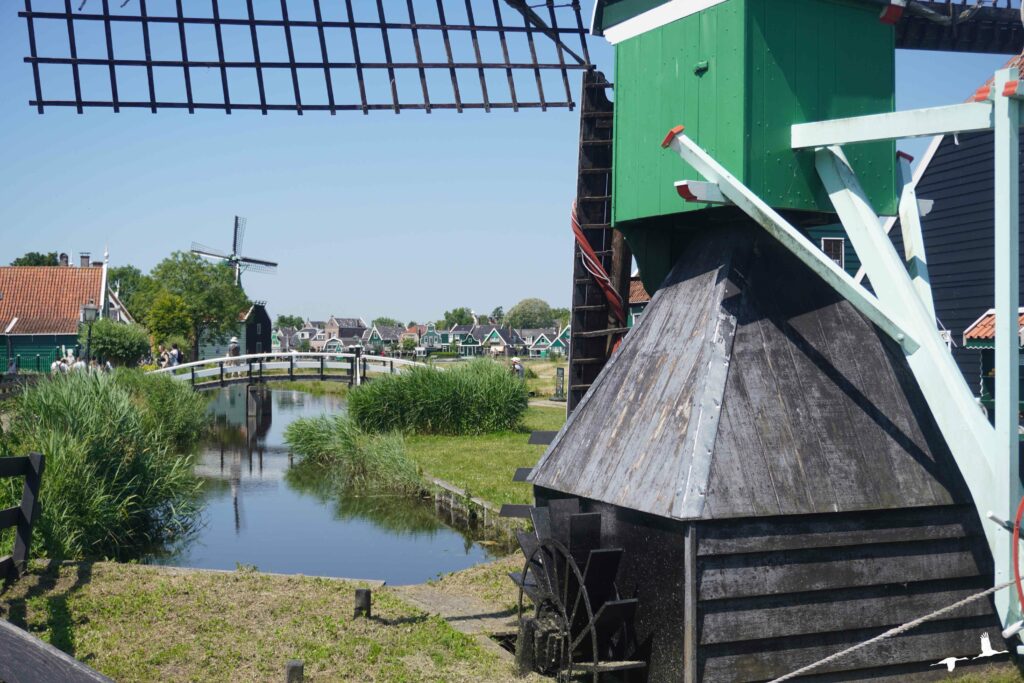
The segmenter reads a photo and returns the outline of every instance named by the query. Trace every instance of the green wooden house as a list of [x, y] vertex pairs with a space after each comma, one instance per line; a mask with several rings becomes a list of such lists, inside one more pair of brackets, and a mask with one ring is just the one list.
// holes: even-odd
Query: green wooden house
[[[0, 371], [6, 369], [13, 358], [20, 369], [28, 371], [48, 371], [52, 362], [69, 351], [78, 354], [81, 307], [88, 304], [98, 306], [98, 316], [128, 322], [132, 320], [127, 310], [107, 285], [107, 262], [89, 262], [88, 254], [83, 254], [80, 268], [68, 265], [39, 267], [19, 266], [0, 267]], [[66, 255], [61, 262], [68, 263]]]
[[[976, 394], [982, 404], [988, 411], [991, 418], [994, 414], [993, 410], [995, 403], [995, 310], [990, 308], [963, 332], [963, 348], [977, 351], [978, 371], [976, 382], [974, 386]], [[1020, 311], [1018, 326], [1021, 331], [1018, 337], [1024, 342], [1024, 307]], [[1024, 392], [1021, 392], [1020, 409], [1024, 411]], [[1022, 375], [1022, 384], [1024, 384], [1024, 375]]]

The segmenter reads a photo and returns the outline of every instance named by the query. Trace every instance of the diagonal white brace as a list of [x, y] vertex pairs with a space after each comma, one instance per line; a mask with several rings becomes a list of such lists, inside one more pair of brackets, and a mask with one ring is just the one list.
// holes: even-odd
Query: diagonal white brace
[[[980, 408], [940, 335], [931, 312], [920, 298], [902, 261], [878, 220], [854, 172], [837, 146], [816, 151], [816, 167], [829, 196], [881, 302], [899, 314], [899, 319], [907, 325], [921, 345], [921, 349], [907, 355], [909, 365], [942, 434], [948, 445], [981, 514], [993, 507], [996, 476], [994, 466], [995, 432]], [[1004, 540], [991, 525], [984, 525], [985, 535], [994, 555]]]
[[900, 165], [900, 175], [903, 186], [899, 206], [899, 212], [903, 243], [905, 265], [920, 299], [933, 321], [935, 317], [935, 313], [922, 230], [920, 204], [916, 194], [916, 186], [910, 166], [910, 158], [901, 152], [898, 156]]
[[830, 259], [794, 227], [683, 133], [682, 126], [671, 130], [663, 145], [676, 153], [709, 181], [717, 185], [722, 195], [763, 227], [782, 244], [850, 302], [853, 306], [887, 334], [900, 343], [906, 353], [912, 353], [920, 347], [915, 338], [879, 300]]

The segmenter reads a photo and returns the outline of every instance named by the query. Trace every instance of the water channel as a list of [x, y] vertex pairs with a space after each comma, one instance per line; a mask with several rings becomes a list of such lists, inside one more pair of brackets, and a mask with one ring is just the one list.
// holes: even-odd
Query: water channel
[[447, 526], [435, 512], [433, 502], [401, 496], [376, 496], [337, 492], [317, 471], [299, 466], [301, 458], [290, 454], [283, 437], [285, 427], [295, 419], [345, 411], [344, 399], [287, 390], [270, 390], [248, 418], [245, 386], [221, 388], [209, 403], [215, 426], [198, 455], [196, 471], [203, 481], [204, 506], [200, 525], [194, 534], [170, 551], [149, 558], [150, 562], [174, 566], [232, 570], [241, 565], [256, 566], [260, 571], [383, 580], [391, 584], [417, 583], [490, 560], [488, 548], [474, 541], [467, 532]]

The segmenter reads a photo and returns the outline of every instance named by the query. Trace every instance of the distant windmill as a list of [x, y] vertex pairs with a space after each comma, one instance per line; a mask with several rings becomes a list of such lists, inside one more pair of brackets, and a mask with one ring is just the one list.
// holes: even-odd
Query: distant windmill
[[278, 264], [274, 262], [241, 256], [241, 252], [245, 231], [246, 219], [235, 215], [233, 235], [232, 248], [230, 255], [221, 251], [196, 242], [192, 243], [191, 252], [201, 256], [222, 261], [230, 265], [235, 270], [236, 283], [240, 284], [241, 272], [250, 272], [271, 274], [275, 273]]

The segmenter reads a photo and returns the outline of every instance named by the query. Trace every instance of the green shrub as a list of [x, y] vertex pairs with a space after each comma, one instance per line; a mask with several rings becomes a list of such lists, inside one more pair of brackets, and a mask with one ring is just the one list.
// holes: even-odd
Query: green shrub
[[303, 465], [321, 467], [342, 488], [351, 486], [361, 489], [385, 489], [393, 491], [413, 492], [421, 488], [418, 467], [406, 454], [403, 439], [400, 434], [366, 434], [346, 415], [298, 419], [289, 424], [285, 431], [285, 442], [297, 453], [304, 457]]
[[528, 403], [527, 387], [507, 367], [488, 359], [478, 359], [444, 370], [418, 366], [405, 370], [402, 374], [383, 377], [363, 385], [350, 392], [348, 404], [350, 415], [362, 429], [372, 432], [398, 431], [422, 434], [467, 435], [488, 433], [513, 429], [518, 425]]
[[114, 365], [134, 367], [150, 352], [149, 332], [142, 325], [118, 323], [106, 317], [95, 322], [92, 326], [91, 341], [89, 341], [89, 327], [83, 326], [79, 336], [79, 342], [84, 350], [88, 342], [91, 357], [110, 361]]
[[[77, 559], [100, 557], [127, 558], [136, 556], [153, 545], [172, 540], [190, 529], [195, 517], [198, 480], [192, 472], [193, 458], [181, 455], [184, 446], [194, 447], [201, 430], [192, 431], [190, 438], [175, 431], [186, 423], [195, 425], [196, 404], [181, 397], [170, 399], [176, 392], [135, 372], [115, 375], [86, 373], [60, 374], [36, 384], [17, 399], [10, 431], [4, 435], [4, 450], [8, 455], [39, 451], [46, 456], [40, 499], [42, 513], [32, 552], [56, 558]], [[21, 479], [0, 480], [0, 508], [20, 500]]]
[[190, 385], [175, 380], [166, 374], [150, 375], [140, 370], [119, 369], [115, 374], [115, 381], [132, 393], [143, 410], [148, 428], [155, 432], [159, 439], [179, 451], [186, 452], [192, 449], [208, 424], [207, 398], [191, 389]]

